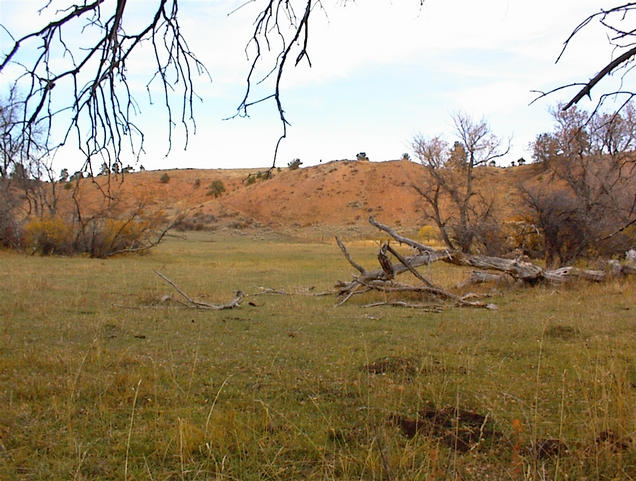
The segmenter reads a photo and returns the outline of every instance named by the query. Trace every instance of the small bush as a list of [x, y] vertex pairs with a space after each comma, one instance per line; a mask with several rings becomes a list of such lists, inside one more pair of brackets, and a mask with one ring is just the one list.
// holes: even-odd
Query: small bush
[[503, 231], [505, 238], [505, 245], [507, 249], [512, 251], [518, 250], [528, 255], [532, 258], [541, 258], [544, 254], [544, 246], [543, 237], [530, 216], [518, 215], [505, 220], [503, 224]]
[[246, 185], [251, 185], [255, 183], [257, 179], [255, 178], [257, 177], [251, 174], [249, 174], [245, 181]]
[[193, 183], [194, 188], [199, 188], [201, 183], [200, 179], [198, 177], [196, 180], [195, 178], [194, 185]]
[[258, 171], [255, 173], [250, 173], [247, 177], [243, 179], [243, 183], [247, 185], [253, 184], [257, 181], [261, 181], [268, 180], [273, 178], [273, 167], [272, 169], [268, 169], [264, 171]]
[[207, 213], [198, 212], [193, 215], [181, 217], [174, 223], [174, 229], [182, 232], [185, 231], [203, 231], [201, 230], [211, 231], [216, 230], [217, 226], [213, 225], [218, 221], [214, 215]]
[[209, 186], [206, 195], [213, 195], [215, 198], [220, 196], [220, 195], [226, 191], [225, 187], [222, 181], [220, 180], [214, 180]]
[[169, 175], [166, 173], [165, 173], [160, 177], [159, 181], [164, 184], [168, 183], [170, 179]]
[[73, 249], [73, 230], [62, 218], [55, 216], [32, 219], [25, 224], [23, 232], [23, 242], [25, 247], [35, 253], [39, 253], [43, 255], [62, 255], [71, 253]]
[[89, 225], [88, 236], [84, 241], [82, 246], [84, 251], [88, 251], [91, 256], [100, 258], [109, 256], [116, 252], [138, 249], [148, 243], [148, 237], [153, 230], [153, 221], [149, 220], [113, 219], [104, 219], [93, 222]]
[[294, 159], [288, 163], [288, 167], [290, 170], [294, 170], [299, 169], [302, 164], [302, 161], [298, 158], [296, 158]]

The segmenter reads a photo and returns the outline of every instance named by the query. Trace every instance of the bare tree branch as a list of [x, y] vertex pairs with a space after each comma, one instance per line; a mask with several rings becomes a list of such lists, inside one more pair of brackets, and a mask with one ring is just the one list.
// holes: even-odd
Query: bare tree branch
[[602, 69], [590, 80], [584, 86], [568, 103], [563, 106], [563, 110], [567, 110], [573, 105], [579, 102], [584, 96], [589, 96], [591, 99], [591, 90], [604, 78], [608, 75], [616, 68], [629, 60], [636, 55], [636, 47], [633, 48], [624, 53], [609, 63]]
[[335, 240], [340, 248], [344, 255], [346, 260], [357, 270], [363, 275], [366, 273], [366, 270], [360, 265], [353, 260], [350, 255], [344, 244], [340, 241], [340, 239], [336, 236]]
[[[255, 51], [247, 77], [244, 97], [237, 108], [237, 112], [233, 117], [249, 117], [248, 110], [253, 106], [274, 99], [282, 127], [282, 132], [275, 145], [272, 167], [275, 163], [281, 143], [287, 136], [287, 128], [290, 124], [286, 118], [281, 97], [281, 85], [287, 62], [294, 49], [300, 49], [296, 55], [295, 67], [305, 58], [311, 68], [311, 63], [308, 53], [309, 29], [309, 21], [314, 8], [322, 7], [320, 0], [306, 0], [303, 14], [299, 19], [296, 15], [291, 1], [269, 0], [258, 15], [252, 35], [246, 47], [246, 53], [252, 45]], [[263, 57], [263, 47], [269, 52], [273, 39], [271, 34], [275, 32], [275, 38], [281, 42], [282, 48], [276, 59], [275, 64], [263, 78], [255, 81], [256, 70]], [[251, 101], [253, 83], [261, 84], [275, 73], [275, 81], [273, 93]], [[291, 34], [287, 34], [287, 30], [291, 30]]]
[[[636, 55], [636, 30], [629, 25], [625, 29], [621, 26], [628, 21], [628, 15], [633, 13], [636, 9], [636, 2], [628, 2], [609, 8], [602, 8], [587, 17], [576, 26], [565, 41], [556, 61], [558, 63], [579, 33], [588, 28], [596, 21], [607, 31], [608, 42], [620, 55], [606, 63], [604, 67], [588, 81], [574, 83], [554, 88], [547, 92], [537, 92], [540, 94], [533, 102], [550, 94], [563, 89], [575, 86], [583, 86], [563, 107], [566, 111], [587, 95], [591, 100], [591, 91], [604, 79], [620, 68], [626, 69], [620, 83], [624, 82], [625, 77], [631, 70], [630, 64]], [[626, 94], [631, 97], [635, 93], [618, 88], [612, 91], [604, 92], [597, 104], [595, 111], [599, 109], [603, 102], [603, 97], [608, 95], [615, 97], [622, 94]]]
[[390, 234], [398, 242], [412, 247], [427, 255], [431, 262], [437, 259], [440, 255], [443, 255], [445, 251], [440, 252], [426, 245], [420, 243], [412, 239], [402, 236], [389, 227], [377, 221], [371, 216], [370, 216], [368, 220], [370, 224]]
[[236, 308], [240, 307], [241, 301], [245, 295], [242, 291], [237, 291], [235, 297], [227, 303], [223, 304], [212, 304], [196, 300], [192, 298], [181, 289], [171, 280], [159, 271], [154, 271], [157, 275], [169, 284], [182, 296], [186, 299], [188, 308], [189, 307], [200, 309], [217, 310], [223, 310]]
[[[29, 139], [37, 129], [46, 132], [46, 149], [51, 151], [65, 144], [72, 136], [76, 137], [78, 148], [86, 158], [85, 170], [89, 171], [95, 157], [104, 158], [109, 166], [118, 163], [126, 142], [132, 154], [137, 156], [144, 150], [144, 138], [142, 130], [135, 122], [139, 107], [127, 75], [133, 55], [148, 47], [156, 64], [146, 87], [149, 93], [156, 80], [163, 94], [169, 125], [168, 152], [172, 146], [173, 106], [170, 96], [176, 91], [180, 91], [181, 97], [179, 120], [186, 132], [186, 146], [191, 124], [194, 128], [193, 105], [195, 98], [193, 82], [193, 74], [207, 74], [207, 71], [190, 50], [182, 34], [178, 16], [178, 0], [158, 0], [158, 4], [148, 17], [148, 22], [140, 27], [132, 27], [128, 14], [130, 7], [128, 0], [118, 0], [112, 4], [103, 0], [97, 0], [92, 2], [72, 3], [64, 9], [46, 13], [55, 18], [43, 27], [16, 40], [0, 64], [0, 73], [10, 65], [22, 68], [22, 73], [14, 77], [14, 86], [22, 94], [21, 117], [13, 127], [26, 152], [30, 150]], [[53, 129], [57, 123], [67, 123], [61, 135], [54, 135]], [[83, 33], [71, 43], [66, 40], [79, 30]], [[41, 45], [34, 57], [29, 52], [40, 41]], [[42, 10], [52, 9], [48, 3]]]
[[432, 304], [410, 303], [403, 301], [386, 301], [382, 302], [376, 302], [363, 305], [360, 307], [367, 308], [386, 306], [401, 307], [422, 310], [426, 312], [431, 312], [438, 313], [443, 311], [443, 306]]

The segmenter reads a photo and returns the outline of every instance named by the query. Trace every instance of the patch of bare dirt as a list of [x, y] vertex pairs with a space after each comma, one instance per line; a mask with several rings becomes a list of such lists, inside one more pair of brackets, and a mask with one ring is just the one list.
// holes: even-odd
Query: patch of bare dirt
[[385, 374], [411, 377], [417, 374], [418, 370], [418, 362], [413, 358], [408, 358], [387, 356], [362, 366], [362, 370], [371, 374], [376, 374], [380, 375]]
[[492, 442], [501, 440], [503, 436], [496, 428], [491, 418], [487, 415], [483, 415], [476, 412], [447, 407], [442, 409], [427, 409], [422, 411], [414, 418], [394, 414], [389, 419], [398, 426], [407, 437], [413, 437], [418, 434], [438, 440], [441, 444], [460, 452], [466, 452], [492, 444]]
[[545, 331], [545, 336], [549, 338], [563, 340], [567, 341], [575, 339], [581, 336], [580, 330], [572, 326], [566, 325], [553, 325], [548, 327]]

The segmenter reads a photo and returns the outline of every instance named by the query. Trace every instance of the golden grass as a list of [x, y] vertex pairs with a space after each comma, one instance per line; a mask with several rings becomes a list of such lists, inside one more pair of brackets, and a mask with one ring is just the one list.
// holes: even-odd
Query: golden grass
[[[214, 312], [186, 310], [174, 303], [160, 304], [161, 296], [176, 293], [152, 272], [159, 269], [195, 298], [213, 302], [227, 301], [238, 288], [254, 295], [263, 286], [294, 291], [298, 286], [326, 290], [338, 279], [347, 280], [352, 274], [334, 243], [288, 243], [270, 239], [199, 234], [183, 239], [171, 238], [148, 256], [99, 260], [84, 258], [40, 258], [0, 251], [0, 479], [394, 479], [594, 479], [633, 479], [635, 470], [636, 333], [634, 281], [615, 281], [601, 285], [579, 284], [559, 290], [549, 287], [505, 291], [494, 298], [498, 311], [451, 309], [438, 314], [389, 308], [361, 309], [370, 298], [355, 298], [338, 309], [332, 297], [266, 295], [249, 297], [240, 310]], [[479, 413], [494, 422], [499, 437], [466, 453], [424, 433], [409, 438], [390, 420], [396, 415], [415, 419], [423, 410], [451, 408]], [[413, 359], [417, 368], [411, 376], [397, 370], [375, 375], [362, 367], [381, 358]], [[467, 273], [440, 264], [428, 272], [435, 281], [450, 286]], [[565, 443], [569, 451], [538, 458], [531, 449], [548, 440]], [[352, 255], [367, 266], [375, 264], [373, 247], [361, 242], [351, 246]]]

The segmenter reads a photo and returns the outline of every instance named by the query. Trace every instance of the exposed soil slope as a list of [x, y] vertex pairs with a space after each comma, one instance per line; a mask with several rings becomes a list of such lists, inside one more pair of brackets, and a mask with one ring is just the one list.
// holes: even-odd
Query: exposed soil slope
[[[369, 162], [347, 161], [335, 161], [298, 170], [274, 169], [270, 179], [261, 176], [252, 183], [247, 181], [249, 175], [255, 176], [258, 169], [145, 171], [126, 175], [123, 182], [111, 177], [112, 191], [120, 210], [128, 210], [141, 202], [151, 205], [160, 206], [169, 212], [187, 212], [187, 221], [191, 228], [247, 227], [253, 225], [266, 226], [279, 231], [292, 232], [319, 230], [328, 234], [344, 230], [354, 234], [367, 232], [369, 214], [386, 223], [415, 229], [432, 221], [425, 219], [426, 204], [419, 194], [412, 188], [412, 184], [424, 185], [426, 173], [421, 165], [408, 161]], [[514, 188], [521, 179], [531, 177], [537, 172], [533, 165], [514, 168], [477, 168], [478, 188], [488, 196], [494, 196], [500, 209], [507, 213], [514, 202]], [[96, 206], [103, 201], [94, 183], [84, 179], [81, 197], [83, 205]], [[209, 192], [209, 185], [215, 180], [223, 181], [226, 191], [218, 197]], [[108, 179], [103, 176], [95, 179], [103, 187]], [[161, 182], [161, 176], [168, 174], [169, 182]], [[67, 197], [65, 204], [71, 206]]]

